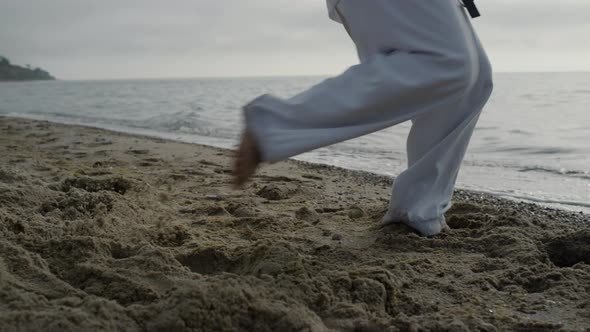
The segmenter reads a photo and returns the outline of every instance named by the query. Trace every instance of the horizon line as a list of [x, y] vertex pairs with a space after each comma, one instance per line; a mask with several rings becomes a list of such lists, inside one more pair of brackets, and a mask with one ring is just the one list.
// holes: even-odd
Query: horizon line
[[[154, 77], [124, 77], [102, 78], [56, 78], [57, 81], [117, 81], [150, 80], [182, 80], [205, 79], [262, 79], [285, 78], [302, 78], [325, 77], [333, 77], [338, 75], [336, 74], [304, 74], [298, 75], [279, 74], [275, 75], [262, 75], [258, 76], [250, 75], [226, 76], [188, 76], [176, 77], [172, 76]], [[590, 70], [549, 70], [547, 71], [495, 71], [494, 74], [533, 74], [578, 73], [590, 73]]]

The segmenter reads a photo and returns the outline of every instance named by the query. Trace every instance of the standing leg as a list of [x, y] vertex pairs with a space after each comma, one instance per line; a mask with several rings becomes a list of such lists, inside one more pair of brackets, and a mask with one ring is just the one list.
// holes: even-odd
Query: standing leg
[[440, 233], [440, 228], [445, 226], [444, 214], [449, 208], [458, 173], [468, 145], [481, 111], [492, 91], [492, 70], [487, 57], [476, 35], [472, 31], [472, 36], [478, 51], [479, 64], [478, 77], [475, 84], [470, 90], [459, 108], [443, 112], [433, 112], [421, 115], [413, 120], [413, 125], [409, 135], [407, 144], [408, 158], [408, 169], [398, 176], [394, 184], [390, 208], [382, 223], [386, 224], [391, 222], [400, 221], [406, 222], [423, 233]]

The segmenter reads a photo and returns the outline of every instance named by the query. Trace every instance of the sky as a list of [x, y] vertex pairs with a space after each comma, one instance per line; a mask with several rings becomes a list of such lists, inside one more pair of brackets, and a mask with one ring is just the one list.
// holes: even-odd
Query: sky
[[[96, 79], [267, 76], [300, 75], [335, 75], [358, 61], [354, 47], [342, 26], [328, 19], [325, 0], [65, 0], [0, 0], [0, 53], [16, 64], [39, 66], [61, 79]], [[590, 71], [590, 0], [476, 0], [483, 16], [472, 21], [497, 72], [546, 71]], [[435, 1], [431, 0], [404, 0], [409, 1]]]

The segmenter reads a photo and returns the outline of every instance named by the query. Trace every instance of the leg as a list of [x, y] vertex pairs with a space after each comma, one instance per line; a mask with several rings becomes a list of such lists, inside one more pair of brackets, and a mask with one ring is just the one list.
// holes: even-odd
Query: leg
[[[295, 97], [285, 100], [268, 95], [259, 97], [244, 108], [247, 128], [260, 154], [260, 161], [278, 161], [307, 151], [379, 130], [430, 113], [441, 113], [460, 108], [464, 101], [466, 93], [473, 88], [477, 77], [478, 59], [477, 52], [467, 26], [466, 19], [456, 0], [444, 0], [426, 3], [403, 0], [373, 0], [374, 4], [357, 7], [362, 3], [355, 1], [342, 1], [341, 13], [345, 16], [349, 31], [358, 48], [363, 62], [351, 68], [338, 77], [327, 80]], [[418, 231], [428, 235], [433, 232]]]
[[413, 120], [413, 125], [407, 142], [408, 158], [408, 169], [398, 176], [394, 185], [390, 208], [382, 223], [386, 224], [391, 222], [400, 221], [412, 223], [414, 228], [421, 228], [423, 233], [438, 232], [440, 227], [445, 227], [444, 214], [449, 208], [457, 176], [469, 142], [481, 111], [492, 91], [492, 73], [490, 64], [477, 36], [473, 32], [473, 38], [479, 54], [479, 77], [461, 105], [458, 109], [445, 112], [433, 112], [422, 115]]
[[[358, 1], [341, 1], [339, 10], [350, 25], [348, 29], [361, 54], [365, 55], [361, 64], [352, 67], [341, 75], [325, 81], [290, 99], [284, 100], [268, 95], [260, 96], [244, 108], [247, 130], [251, 132], [259, 148], [262, 161], [278, 161], [304, 152], [376, 131], [411, 119], [427, 113], [458, 108], [476, 78], [477, 56], [472, 38], [467, 38], [465, 17], [456, 0], [442, 0], [423, 4], [405, 0], [374, 0], [373, 4], [365, 4]], [[412, 18], [412, 24], [408, 24], [408, 18]]]
[[[286, 101], [267, 95], [260, 97], [244, 108], [247, 127], [253, 134], [261, 152], [262, 161], [274, 162], [321, 147], [374, 132], [414, 118], [422, 114], [442, 109], [457, 108], [469, 83], [461, 60], [445, 69], [444, 62], [431, 55], [419, 56], [401, 52], [390, 55], [376, 55], [368, 62], [355, 66], [340, 76], [326, 81], [299, 95]], [[408, 71], [407, 76], [399, 75], [397, 67], [404, 67]], [[448, 77], [433, 76], [432, 73], [445, 73]]]

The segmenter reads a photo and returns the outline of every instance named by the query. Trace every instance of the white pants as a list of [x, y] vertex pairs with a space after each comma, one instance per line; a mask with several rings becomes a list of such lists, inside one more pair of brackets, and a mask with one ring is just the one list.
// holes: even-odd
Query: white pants
[[262, 95], [244, 107], [247, 128], [255, 137], [264, 161], [274, 162], [314, 149], [377, 131], [411, 119], [413, 123], [407, 142], [408, 168], [397, 177], [394, 184], [389, 210], [382, 223], [402, 221], [426, 235], [436, 234], [444, 224], [444, 213], [449, 207], [459, 169], [480, 113], [492, 92], [492, 73], [490, 64], [464, 10], [458, 0], [417, 1], [411, 0], [339, 0], [336, 10], [357, 47], [361, 63], [350, 68], [339, 76], [329, 79], [294, 97], [286, 100], [269, 95]]

